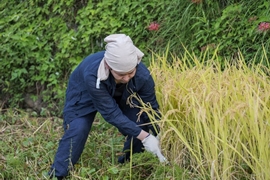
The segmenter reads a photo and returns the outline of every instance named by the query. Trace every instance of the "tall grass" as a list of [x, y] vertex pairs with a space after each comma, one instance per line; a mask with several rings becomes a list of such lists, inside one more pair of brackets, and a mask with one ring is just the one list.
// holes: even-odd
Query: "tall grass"
[[217, 55], [215, 54], [211, 59], [206, 58], [205, 54], [199, 58], [187, 52], [179, 57], [172, 57], [173, 61], [171, 64], [167, 64], [168, 53], [162, 56], [154, 55], [150, 67], [153, 77], [156, 82], [157, 97], [160, 105], [162, 116], [161, 126], [163, 130], [162, 141], [163, 152], [170, 160], [182, 167], [189, 169], [192, 173], [192, 177], [199, 177], [205, 179], [270, 179], [270, 86], [269, 70], [263, 70], [261, 65], [254, 65], [248, 66], [241, 55], [234, 63], [221, 63], [215, 60]]

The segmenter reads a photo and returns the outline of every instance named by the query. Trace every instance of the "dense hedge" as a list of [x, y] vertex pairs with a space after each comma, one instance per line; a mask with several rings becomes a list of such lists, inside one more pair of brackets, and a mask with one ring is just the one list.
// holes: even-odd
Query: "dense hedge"
[[[63, 104], [66, 83], [69, 75], [76, 65], [87, 55], [104, 48], [103, 40], [105, 36], [114, 33], [125, 33], [129, 35], [137, 46], [146, 54], [145, 61], [151, 57], [151, 51], [158, 52], [163, 52], [169, 47], [172, 53], [180, 54], [183, 50], [183, 46], [199, 54], [209, 49], [219, 46], [219, 57], [233, 58], [241, 51], [248, 61], [257, 61], [252, 58], [257, 54], [258, 60], [263, 59], [263, 63], [268, 63], [269, 52], [262, 53], [262, 44], [267, 50], [270, 41], [268, 25], [270, 14], [270, 2], [247, 0], [222, 0], [214, 2], [210, 0], [167, 0], [163, 1], [155, 0], [141, 0], [137, 1], [123, 0], [116, 1], [110, 0], [102, 1], [72, 0], [50, 0], [46, 1], [40, 0], [22, 0], [18, 1], [2, 0], [0, 6], [0, 35], [1, 39], [0, 60], [0, 108], [14, 107], [33, 108], [39, 113], [61, 115]], [[266, 23], [265, 29], [259, 29], [261, 23]]]

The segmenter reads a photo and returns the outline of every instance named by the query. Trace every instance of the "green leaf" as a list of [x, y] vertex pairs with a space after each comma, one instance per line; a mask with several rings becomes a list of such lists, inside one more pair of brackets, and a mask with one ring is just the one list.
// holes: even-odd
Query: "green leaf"
[[118, 168], [114, 167], [111, 167], [108, 171], [112, 174], [117, 174], [119, 172]]

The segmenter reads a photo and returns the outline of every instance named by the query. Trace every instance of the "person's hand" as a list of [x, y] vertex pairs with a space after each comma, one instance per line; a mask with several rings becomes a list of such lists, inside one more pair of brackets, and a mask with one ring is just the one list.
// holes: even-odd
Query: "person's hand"
[[160, 162], [166, 162], [166, 163], [168, 162], [166, 158], [162, 155], [159, 145], [159, 142], [157, 138], [150, 134], [149, 135], [149, 136], [142, 140], [142, 142], [144, 146], [146, 151], [150, 152], [158, 157]]

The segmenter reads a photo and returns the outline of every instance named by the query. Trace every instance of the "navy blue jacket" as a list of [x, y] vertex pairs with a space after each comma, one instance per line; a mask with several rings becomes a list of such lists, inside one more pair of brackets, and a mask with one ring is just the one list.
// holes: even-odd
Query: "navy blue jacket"
[[[66, 98], [64, 110], [64, 119], [67, 124], [74, 119], [85, 115], [95, 111], [98, 111], [106, 121], [118, 128], [118, 130], [124, 134], [136, 137], [140, 134], [141, 128], [137, 124], [129, 119], [124, 115], [119, 107], [113, 97], [116, 85], [114, 78], [110, 73], [108, 79], [100, 82], [100, 89], [96, 89], [97, 72], [100, 62], [103, 59], [105, 51], [94, 53], [85, 58], [71, 74], [66, 92]], [[139, 63], [137, 67], [136, 73], [134, 77], [129, 81], [127, 85], [127, 89], [123, 92], [122, 99], [127, 99], [130, 95], [131, 92], [136, 92], [145, 103], [150, 103], [153, 109], [158, 110], [158, 104], [156, 100], [154, 85], [154, 82], [147, 67], [143, 63]]]

